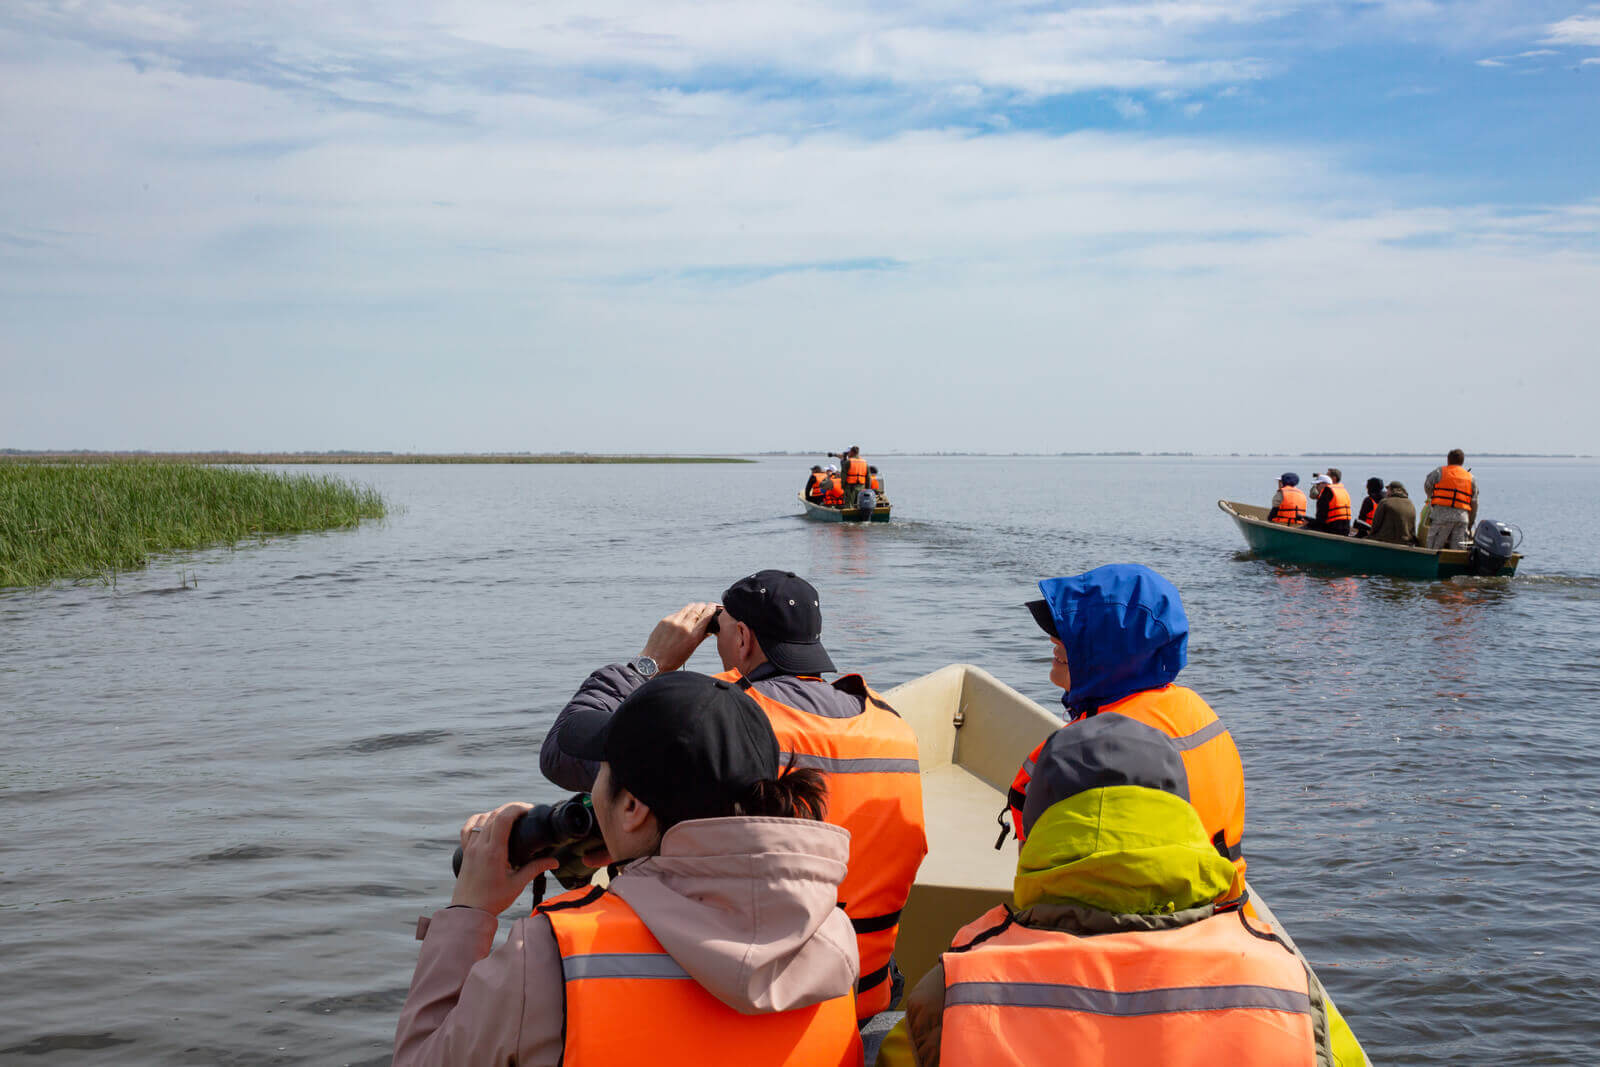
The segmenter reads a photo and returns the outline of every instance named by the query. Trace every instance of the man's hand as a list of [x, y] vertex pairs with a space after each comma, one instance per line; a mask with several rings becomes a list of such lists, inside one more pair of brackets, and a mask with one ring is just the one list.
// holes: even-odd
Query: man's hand
[[680, 669], [707, 636], [706, 627], [719, 605], [712, 603], [691, 603], [664, 618], [655, 626], [641, 653], [655, 660], [663, 672]]
[[507, 909], [538, 874], [554, 869], [560, 863], [553, 858], [535, 860], [514, 871], [508, 866], [508, 841], [511, 827], [518, 817], [531, 808], [531, 804], [512, 802], [489, 812], [475, 814], [466, 821], [460, 833], [463, 860], [451, 903], [475, 908], [496, 915]]

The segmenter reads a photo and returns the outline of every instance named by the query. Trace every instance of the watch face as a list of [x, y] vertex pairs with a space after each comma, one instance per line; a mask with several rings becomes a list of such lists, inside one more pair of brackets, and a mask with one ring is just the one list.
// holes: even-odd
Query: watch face
[[633, 666], [637, 672], [647, 679], [653, 678], [659, 671], [659, 666], [653, 658], [646, 656], [640, 656], [634, 661]]

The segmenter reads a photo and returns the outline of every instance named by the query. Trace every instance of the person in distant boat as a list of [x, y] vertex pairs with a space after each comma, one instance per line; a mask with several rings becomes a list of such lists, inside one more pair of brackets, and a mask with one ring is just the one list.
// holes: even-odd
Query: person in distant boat
[[1372, 531], [1372, 518], [1378, 505], [1384, 497], [1384, 484], [1381, 478], [1371, 476], [1366, 483], [1366, 494], [1359, 507], [1353, 530], [1354, 535], [1358, 537], [1369, 537]]
[[1286, 472], [1278, 479], [1278, 488], [1272, 499], [1268, 514], [1268, 520], [1274, 523], [1295, 526], [1305, 525], [1307, 511], [1307, 500], [1305, 495], [1298, 487], [1300, 479], [1297, 473]]
[[826, 468], [824, 481], [820, 484], [820, 495], [818, 503], [828, 507], [844, 507], [846, 495], [836, 466], [830, 465]]
[[1371, 537], [1374, 541], [1413, 546], [1417, 544], [1416, 528], [1417, 518], [1415, 507], [1409, 498], [1405, 487], [1400, 481], [1391, 481], [1382, 500], [1378, 504], [1373, 515]]
[[819, 502], [821, 495], [821, 484], [826, 476], [822, 466], [813, 465], [805, 485], [803, 494], [805, 499], [814, 502]]
[[1426, 548], [1433, 549], [1461, 547], [1468, 539], [1478, 511], [1479, 487], [1470, 470], [1464, 466], [1465, 458], [1462, 449], [1452, 449], [1447, 455], [1446, 464], [1431, 471], [1424, 481], [1424, 496], [1430, 506]]
[[868, 486], [870, 478], [868, 462], [861, 456], [859, 446], [852, 446], [848, 451], [835, 455], [841, 460], [842, 479], [844, 494], [844, 506], [848, 508], [857, 507], [856, 498], [860, 491]]
[[886, 497], [883, 480], [878, 471], [877, 466], [869, 466], [868, 470], [869, 476], [869, 486], [877, 495], [880, 499], [886, 501]]
[[591, 802], [610, 857], [622, 867], [606, 886], [579, 889], [550, 900], [513, 924], [505, 944], [493, 949], [498, 917], [553, 859], [507, 869], [510, 826], [530, 805], [514, 803], [470, 817], [460, 832], [463, 861], [451, 905], [418, 924], [422, 947], [396, 1033], [394, 1064], [517, 1064], [523, 1067], [649, 1061], [758, 1064], [859, 1065], [862, 1052], [852, 993], [859, 973], [854, 931], [836, 904], [849, 850], [849, 834], [821, 821], [827, 790], [820, 772], [791, 766], [781, 772], [778, 739], [756, 702], [731, 683], [684, 671], [639, 686], [612, 713], [592, 710], [568, 720], [564, 731], [574, 752], [598, 765]]
[[1345, 536], [1350, 532], [1352, 513], [1351, 501], [1347, 490], [1335, 476], [1339, 474], [1337, 468], [1331, 468], [1328, 474], [1317, 474], [1314, 478], [1313, 495], [1316, 500], [1316, 514], [1304, 524], [1308, 529]]
[[1366, 1062], [1361, 1046], [1313, 973], [1269, 923], [1230, 902], [1233, 868], [1213, 850], [1191, 799], [1195, 777], [1172, 739], [1160, 730], [1122, 716], [1104, 715], [1065, 725], [1042, 746], [1022, 807], [1025, 831], [1010, 900], [973, 919], [906, 999], [905, 1018], [886, 1037], [876, 1062], [881, 1067], [1017, 1067], [1061, 1060], [1082, 1067], [1214, 1062], [1250, 1067], [1298, 1063], [1358, 1067]]
[[[1135, 719], [1168, 734], [1180, 745], [1193, 787], [1192, 799], [1217, 854], [1233, 862], [1237, 871], [1230, 899], [1244, 897], [1246, 864], [1242, 846], [1245, 815], [1245, 791], [1242, 764], [1232, 737], [1210, 706], [1196, 693], [1173, 682], [1185, 665], [1189, 626], [1178, 590], [1160, 574], [1139, 564], [1106, 565], [1076, 576], [1041, 580], [1038, 585], [1043, 597], [1026, 605], [1051, 642], [1053, 652], [1050, 681], [1064, 690], [1062, 700], [1070, 721], [1112, 714]], [[1008, 794], [1008, 808], [1018, 840], [1025, 838], [1024, 797], [1039, 754], [1038, 748], [1024, 762]]]
[[540, 767], [545, 776], [565, 789], [591, 790], [599, 764], [570, 745], [566, 724], [593, 709], [608, 713], [650, 677], [678, 670], [710, 635], [725, 672], [716, 677], [738, 684], [766, 712], [782, 748], [800, 766], [823, 770], [829, 790], [827, 821], [850, 831], [850, 859], [839, 898], [857, 932], [862, 974], [857, 989], [857, 1011], [863, 1019], [887, 1008], [898, 996], [898, 974], [891, 961], [901, 910], [926, 850], [917, 741], [911, 727], [856, 674], [829, 682], [819, 676], [837, 670], [820, 640], [822, 625], [819, 594], [811, 584], [791, 572], [765, 569], [736, 582], [723, 592], [721, 604], [692, 603], [659, 621], [636, 658], [593, 671], [555, 720], [540, 748]]

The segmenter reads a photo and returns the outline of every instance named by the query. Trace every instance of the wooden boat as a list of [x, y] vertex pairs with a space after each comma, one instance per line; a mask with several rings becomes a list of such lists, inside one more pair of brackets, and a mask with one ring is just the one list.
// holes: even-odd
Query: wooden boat
[[[910, 989], [937, 961], [959, 928], [995, 905], [1010, 899], [1018, 848], [1012, 839], [996, 851], [997, 817], [1006, 807], [1006, 793], [1019, 767], [1031, 750], [1062, 725], [1062, 719], [973, 665], [951, 665], [887, 691], [885, 698], [916, 731], [920, 752], [929, 853], [922, 864], [902, 916], [895, 956]], [[1295, 953], [1301, 953], [1253, 886], [1249, 891], [1258, 915], [1272, 923]]]
[[869, 514], [866, 509], [856, 508], [829, 507], [806, 500], [803, 494], [796, 494], [805, 509], [806, 517], [815, 520], [829, 522], [863, 522], [886, 523], [890, 521], [891, 505], [886, 501], [882, 501]]
[[[1218, 507], [1234, 519], [1254, 555], [1359, 574], [1377, 574], [1416, 579], [1443, 579], [1472, 574], [1468, 549], [1433, 550], [1307, 530], [1267, 521], [1268, 508], [1219, 499]], [[1497, 577], [1513, 575], [1522, 556], [1514, 552], [1497, 573]]]

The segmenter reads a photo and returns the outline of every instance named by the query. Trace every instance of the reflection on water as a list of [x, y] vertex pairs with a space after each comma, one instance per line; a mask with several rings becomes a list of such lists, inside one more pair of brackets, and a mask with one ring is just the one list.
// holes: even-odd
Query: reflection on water
[[[635, 655], [657, 618], [765, 566], [796, 570], [819, 586], [831, 656], [881, 689], [951, 662], [974, 661], [1055, 711], [1046, 647], [1024, 608], [1037, 579], [1127, 560], [1155, 565], [1181, 588], [1194, 630], [1183, 678], [1226, 719], [1246, 762], [1251, 880], [1284, 918], [1378, 1063], [1587, 1062], [1593, 1058], [1593, 990], [1600, 982], [1587, 917], [1600, 908], [1600, 830], [1589, 757], [1599, 741], [1600, 578], [1591, 548], [1594, 464], [1486, 463], [1497, 516], [1535, 516], [1520, 577], [1431, 583], [1344, 576], [1240, 557], [1238, 534], [1214, 503], [1275, 478], [1282, 460], [942, 457], [882, 463], [895, 489], [896, 522], [868, 527], [803, 521], [793, 494], [807, 463], [776, 458], [715, 471], [667, 467], [364, 467], [340, 473], [378, 484], [399, 508], [387, 524], [182, 557], [200, 587], [183, 596], [143, 595], [174, 586], [171, 566], [119, 578], [118, 586], [0, 594], [0, 800], [8, 817], [0, 861], [6, 964], [0, 971], [0, 1058], [45, 1063], [382, 1063], [415, 958], [414, 918], [450, 898], [449, 856], [461, 818], [505, 799], [555, 800], [535, 769], [542, 732], [589, 669]], [[707, 520], [702, 502], [709, 482], [749, 507]], [[689, 666], [719, 666], [704, 648]]]

